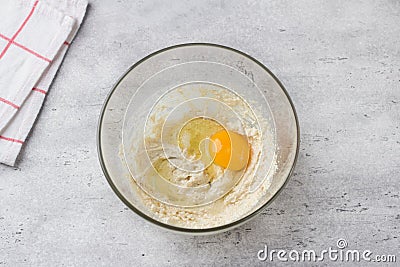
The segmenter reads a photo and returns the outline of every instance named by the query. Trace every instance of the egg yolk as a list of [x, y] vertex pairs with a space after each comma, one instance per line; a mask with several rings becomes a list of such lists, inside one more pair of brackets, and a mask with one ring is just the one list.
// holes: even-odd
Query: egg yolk
[[224, 168], [236, 171], [243, 169], [247, 165], [249, 158], [250, 148], [248, 143], [246, 137], [237, 133], [230, 131], [225, 130], [221, 130], [210, 137], [211, 141], [209, 145], [209, 151], [214, 159], [214, 163]]

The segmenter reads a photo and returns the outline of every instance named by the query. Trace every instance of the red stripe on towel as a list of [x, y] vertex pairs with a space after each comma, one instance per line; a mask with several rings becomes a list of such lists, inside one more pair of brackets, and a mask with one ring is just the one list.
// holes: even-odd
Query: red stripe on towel
[[39, 92], [43, 94], [47, 94], [48, 93], [44, 90], [37, 88], [32, 88], [33, 91]]
[[17, 105], [5, 99], [0, 97], [0, 101], [13, 107], [17, 109], [21, 108]]
[[[32, 54], [38, 57], [39, 58], [44, 60], [50, 63], [51, 61], [51, 60], [41, 55], [21, 44], [14, 41], [12, 41], [13, 44]], [[5, 36], [0, 33], [0, 38], [2, 38], [8, 41], [11, 41], [11, 39]]]
[[2, 136], [0, 136], [0, 139], [12, 142], [23, 144], [25, 142], [20, 140], [15, 139]]

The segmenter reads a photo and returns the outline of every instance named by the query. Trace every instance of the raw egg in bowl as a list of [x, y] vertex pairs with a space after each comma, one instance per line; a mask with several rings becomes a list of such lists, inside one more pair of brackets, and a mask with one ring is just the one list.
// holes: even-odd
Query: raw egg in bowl
[[112, 188], [126, 205], [148, 221], [171, 230], [196, 234], [212, 233], [230, 229], [248, 220], [261, 211], [277, 194], [284, 186], [295, 165], [299, 143], [299, 128], [293, 105], [286, 91], [274, 75], [263, 65], [249, 56], [237, 50], [213, 44], [184, 44], [160, 50], [138, 62], [120, 79], [106, 101], [100, 118], [98, 142], [100, 160], [105, 174]]

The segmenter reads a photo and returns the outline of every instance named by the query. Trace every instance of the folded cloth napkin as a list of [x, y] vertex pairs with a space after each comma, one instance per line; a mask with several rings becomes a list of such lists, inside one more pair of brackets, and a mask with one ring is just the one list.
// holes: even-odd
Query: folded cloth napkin
[[68, 48], [78, 30], [86, 11], [87, 0], [1, 0], [0, 5], [0, 162], [9, 165], [13, 166], [22, 146], [30, 131], [43, 103], [46, 94]]

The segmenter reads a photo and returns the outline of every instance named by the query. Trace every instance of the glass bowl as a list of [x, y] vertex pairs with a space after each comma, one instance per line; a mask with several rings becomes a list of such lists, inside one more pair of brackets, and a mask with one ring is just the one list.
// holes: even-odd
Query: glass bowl
[[[156, 52], [144, 58], [132, 66], [118, 81], [109, 94], [103, 106], [99, 120], [97, 144], [100, 162], [104, 173], [110, 185], [119, 198], [132, 210], [145, 219], [155, 224], [180, 233], [201, 234], [215, 233], [231, 229], [238, 226], [252, 218], [266, 207], [283, 188], [291, 174], [297, 159], [299, 144], [299, 127], [296, 112], [290, 99], [282, 84], [264, 65], [244, 53], [231, 48], [213, 44], [199, 43], [191, 43], [169, 47]], [[177, 200], [160, 195], [160, 190], [139, 179], [138, 165], [133, 164], [135, 160], [129, 150], [134, 145], [131, 140], [138, 139], [146, 130], [146, 121], [140, 118], [149, 118], [152, 111], [156, 117], [161, 112], [155, 108], [160, 103], [168, 103], [174, 108], [168, 111], [178, 117], [183, 114], [190, 114], [194, 116], [204, 115], [206, 110], [214, 110], [207, 113], [207, 117], [218, 119], [221, 112], [230, 113], [225, 110], [219, 110], [213, 106], [213, 92], [224, 89], [230, 94], [235, 94], [254, 110], [254, 114], [246, 119], [252, 125], [261, 120], [268, 126], [268, 132], [259, 126], [260, 131], [264, 131], [262, 141], [264, 151], [255, 172], [255, 179], [250, 190], [255, 190], [268, 178], [268, 188], [252, 207], [240, 216], [219, 225], [203, 226], [199, 228], [188, 227], [162, 220], [143, 203], [143, 194], [154, 197], [167, 205], [177, 205], [190, 209], [199, 205], [206, 205], [223, 197], [235, 184], [231, 185], [227, 191], [201, 201], [185, 200], [184, 205], [181, 199]], [[179, 96], [178, 91], [189, 92], [189, 99], [198, 101], [180, 107], [180, 103], [187, 103]], [[160, 179], [156, 184], [163, 184], [162, 188], [171, 187], [172, 192], [178, 192], [174, 186]], [[272, 164], [274, 164], [274, 172], [268, 176]], [[228, 107], [235, 111], [235, 104]], [[199, 187], [199, 196], [203, 192]], [[251, 121], [252, 116], [258, 120]]]

